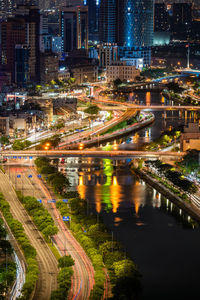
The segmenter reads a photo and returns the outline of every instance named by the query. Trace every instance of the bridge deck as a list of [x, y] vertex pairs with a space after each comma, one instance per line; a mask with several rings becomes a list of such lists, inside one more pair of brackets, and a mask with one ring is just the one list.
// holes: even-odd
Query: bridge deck
[[156, 152], [134, 151], [111, 151], [89, 150], [72, 150], [74, 151], [68, 150], [60, 150], [38, 151], [33, 151], [29, 150], [31, 151], [1, 151], [0, 153], [1, 157], [6, 158], [18, 159], [25, 158], [25, 159], [46, 156], [44, 157], [56, 158], [79, 157], [85, 157], [108, 158], [135, 158], [133, 157], [150, 158], [167, 157], [174, 158], [180, 158], [184, 156], [186, 154], [183, 152], [178, 153], [176, 152]]

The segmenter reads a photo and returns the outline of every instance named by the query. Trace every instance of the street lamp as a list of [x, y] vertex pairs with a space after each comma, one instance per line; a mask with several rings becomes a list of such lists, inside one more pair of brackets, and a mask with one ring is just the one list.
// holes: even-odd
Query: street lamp
[[50, 143], [46, 143], [44, 146], [45, 151], [46, 150], [49, 150], [49, 148], [51, 144]]
[[113, 150], [115, 151], [118, 150], [118, 144], [115, 143], [113, 146]]
[[81, 142], [79, 145], [79, 150], [83, 150], [84, 146], [83, 142], [82, 144]]

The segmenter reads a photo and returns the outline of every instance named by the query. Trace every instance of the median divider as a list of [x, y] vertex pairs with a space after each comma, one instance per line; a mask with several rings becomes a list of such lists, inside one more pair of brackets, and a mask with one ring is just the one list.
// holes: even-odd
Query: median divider
[[22, 225], [18, 220], [14, 219], [10, 211], [10, 206], [6, 200], [5, 199], [2, 193], [0, 193], [0, 209], [10, 229], [17, 241], [21, 248], [26, 260], [27, 267], [25, 283], [22, 290], [22, 298], [25, 299], [32, 299], [32, 296], [34, 293], [35, 288], [38, 277], [39, 272], [38, 265], [36, 258], [36, 254], [37, 254], [35, 249], [31, 244], [24, 231], [24, 229]]
[[[60, 255], [57, 249], [51, 242], [51, 236], [57, 234], [58, 229], [55, 225], [54, 221], [52, 217], [45, 207], [34, 197], [28, 196], [24, 196], [20, 191], [16, 191], [18, 198], [31, 217], [34, 223], [40, 232], [41, 232], [49, 246], [52, 252], [58, 261], [58, 266], [60, 269], [57, 279], [59, 285], [58, 289], [52, 292], [51, 296], [51, 300], [63, 300], [68, 298], [68, 293], [71, 286], [71, 278], [73, 274], [73, 270], [71, 266], [74, 264], [72, 258], [69, 256], [60, 257]], [[71, 265], [69, 263], [71, 259]]]

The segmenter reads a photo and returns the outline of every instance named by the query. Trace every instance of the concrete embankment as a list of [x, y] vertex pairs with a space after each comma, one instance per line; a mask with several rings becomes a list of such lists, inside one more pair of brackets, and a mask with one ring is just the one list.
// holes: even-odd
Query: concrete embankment
[[191, 204], [186, 202], [176, 195], [166, 187], [146, 173], [144, 171], [140, 170], [134, 170], [136, 174], [138, 174], [140, 178], [141, 178], [168, 199], [180, 208], [185, 212], [192, 218], [199, 223], [200, 223], [200, 211]]
[[[152, 113], [149, 118], [146, 118], [135, 124], [129, 126], [129, 127], [122, 129], [119, 130], [110, 134], [102, 135], [103, 136], [98, 136], [98, 139], [95, 135], [95, 138], [87, 141], [82, 141], [82, 142], [84, 145], [84, 147], [91, 146], [95, 146], [100, 144], [101, 143], [113, 140], [120, 137], [124, 136], [132, 132], [138, 131], [139, 130], [149, 125], [154, 122], [155, 118], [155, 117]], [[77, 149], [77, 144], [73, 144], [75, 145], [70, 145], [69, 149]]]

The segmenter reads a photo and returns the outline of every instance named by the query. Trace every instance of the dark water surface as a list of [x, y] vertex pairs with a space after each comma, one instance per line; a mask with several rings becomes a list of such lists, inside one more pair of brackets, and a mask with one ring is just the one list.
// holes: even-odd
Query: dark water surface
[[[135, 150], [133, 149], [139, 150], [142, 146], [158, 139], [163, 132], [170, 127], [176, 128], [179, 126], [183, 126], [194, 120], [194, 112], [188, 112], [181, 115], [181, 113], [177, 111], [166, 111], [166, 115], [161, 111], [152, 111], [155, 116], [155, 122], [149, 126], [141, 130], [136, 133], [132, 133], [122, 139], [116, 141], [120, 144], [119, 149], [128, 150]], [[137, 98], [140, 104], [155, 105], [175, 105], [177, 104], [172, 102], [174, 101], [170, 101], [164, 98], [161, 93], [139, 92], [135, 94], [129, 94], [129, 100]]]
[[200, 254], [200, 229], [193, 221], [178, 208], [169, 201], [163, 197], [155, 190], [136, 177], [128, 168], [129, 161], [113, 162], [107, 159], [102, 160], [82, 159], [72, 159], [71, 157], [63, 168], [69, 177], [73, 188], [78, 190], [80, 194], [83, 198], [87, 199], [89, 211], [101, 216], [106, 224], [113, 233], [115, 238], [120, 241], [123, 245], [127, 254], [136, 262], [142, 275], [143, 292], [140, 299], [200, 299], [199, 292]]

